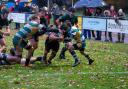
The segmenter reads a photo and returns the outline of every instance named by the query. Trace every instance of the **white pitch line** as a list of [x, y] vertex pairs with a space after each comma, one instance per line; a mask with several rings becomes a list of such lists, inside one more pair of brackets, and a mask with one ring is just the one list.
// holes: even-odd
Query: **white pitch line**
[[[79, 73], [68, 72], [70, 73], [66, 72], [68, 73], [58, 72], [56, 73], [43, 73], [42, 76], [57, 76], [70, 75], [95, 75], [100, 74], [107, 75], [128, 75], [128, 72], [77, 72]], [[128, 77], [128, 76], [127, 76], [127, 77]]]

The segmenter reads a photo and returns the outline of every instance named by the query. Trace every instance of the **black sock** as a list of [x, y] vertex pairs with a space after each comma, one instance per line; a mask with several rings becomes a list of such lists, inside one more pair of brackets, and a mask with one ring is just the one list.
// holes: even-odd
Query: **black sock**
[[37, 57], [36, 61], [42, 61], [43, 57]]
[[88, 55], [84, 53], [84, 56], [89, 60], [93, 60], [88, 56], [90, 55]]
[[78, 58], [74, 50], [70, 51], [70, 52], [73, 57], [76, 63], [78, 60]]
[[3, 53], [2, 56], [2, 60], [3, 60], [8, 64], [10, 64], [8, 60], [7, 59], [7, 55]]
[[65, 53], [67, 49], [66, 47], [63, 47], [61, 51], [61, 54], [59, 55], [63, 55], [65, 58]]
[[25, 64], [25, 66], [28, 66], [30, 61], [30, 58], [27, 58]]

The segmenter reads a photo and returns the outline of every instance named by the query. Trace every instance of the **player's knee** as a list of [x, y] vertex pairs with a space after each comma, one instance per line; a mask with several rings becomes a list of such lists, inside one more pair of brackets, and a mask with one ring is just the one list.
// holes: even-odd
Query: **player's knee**
[[33, 48], [35, 51], [38, 47], [38, 45], [34, 45]]
[[33, 47], [31, 45], [27, 45], [25, 48], [27, 50], [29, 50]]
[[73, 50], [73, 48], [74, 47], [70, 46], [69, 45], [68, 50]]
[[45, 51], [44, 54], [44, 56], [48, 54], [48, 51]]
[[69, 50], [73, 50], [74, 47], [73, 47], [72, 43], [68, 44], [67, 45], [67, 49]]

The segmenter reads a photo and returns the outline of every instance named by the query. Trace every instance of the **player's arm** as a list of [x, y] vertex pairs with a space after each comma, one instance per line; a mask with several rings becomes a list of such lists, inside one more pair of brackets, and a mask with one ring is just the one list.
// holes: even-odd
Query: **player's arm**
[[5, 42], [1, 42], [0, 52], [5, 52], [6, 50], [6, 44], [4, 39], [3, 41]]
[[7, 26], [6, 28], [6, 32], [4, 32], [4, 36], [5, 35], [9, 36], [10, 34], [10, 26]]
[[51, 32], [50, 34], [49, 32], [49, 39], [52, 40], [62, 40], [64, 38], [59, 36], [57, 38], [56, 33]]
[[82, 45], [81, 37], [79, 33], [77, 32], [75, 36], [77, 45], [79, 47], [83, 46]]
[[65, 38], [64, 37], [63, 35], [59, 35], [59, 37], [55, 36], [55, 39], [61, 41]]

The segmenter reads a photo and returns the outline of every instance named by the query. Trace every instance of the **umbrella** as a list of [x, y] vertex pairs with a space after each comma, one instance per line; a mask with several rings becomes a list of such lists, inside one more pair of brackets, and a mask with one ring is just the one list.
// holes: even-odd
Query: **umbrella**
[[106, 5], [106, 3], [102, 0], [81, 0], [77, 2], [76, 2], [74, 6], [74, 8], [88, 7], [95, 7], [93, 8], [98, 7], [102, 7]]
[[24, 6], [25, 2], [19, 2], [19, 5], [22, 9]]
[[29, 0], [20, 0], [20, 2], [29, 2]]
[[8, 2], [6, 5], [7, 8], [10, 8], [15, 6], [15, 3], [13, 2]]
[[27, 3], [31, 1], [32, 0], [19, 0], [19, 5], [22, 9], [24, 7], [25, 3]]

